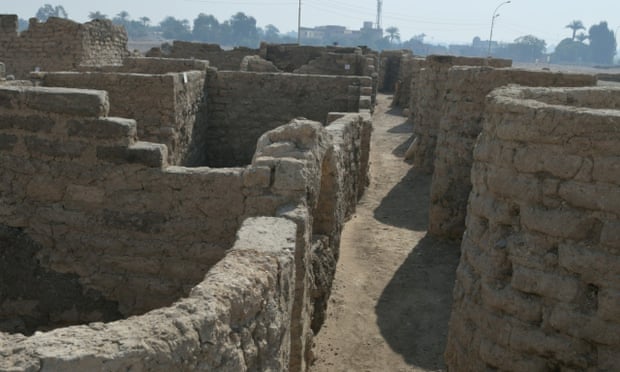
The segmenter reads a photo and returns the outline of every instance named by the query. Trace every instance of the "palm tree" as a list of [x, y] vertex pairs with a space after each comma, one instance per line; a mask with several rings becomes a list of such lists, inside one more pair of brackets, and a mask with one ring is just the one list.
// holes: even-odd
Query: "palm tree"
[[572, 29], [572, 40], [575, 40], [577, 31], [580, 30], [585, 30], [585, 28], [582, 22], [583, 21], [575, 20], [574, 20], [569, 24], [564, 27]]
[[576, 38], [577, 40], [582, 43], [586, 40], [589, 39], [589, 36], [582, 32], [578, 34], [577, 33]]
[[104, 14], [99, 11], [94, 11], [96, 12], [90, 12], [88, 16], [89, 19], [93, 20], [102, 19], [106, 19], [107, 17], [108, 16]]
[[150, 22], [151, 21], [149, 17], [144, 16], [140, 18], [140, 22], [141, 20], [143, 24], [146, 28]]
[[129, 17], [129, 13], [126, 11], [121, 11], [121, 12], [117, 14], [117, 16], [121, 21], [121, 23], [126, 23], [128, 21]]
[[389, 38], [390, 44], [393, 44], [394, 39], [399, 40], [400, 40], [399, 28], [392, 26], [387, 28], [386, 29], [385, 31], [389, 34]]

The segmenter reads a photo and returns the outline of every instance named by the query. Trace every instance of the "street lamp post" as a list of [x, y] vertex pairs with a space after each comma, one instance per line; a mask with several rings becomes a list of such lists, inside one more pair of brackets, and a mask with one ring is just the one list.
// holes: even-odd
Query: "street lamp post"
[[493, 31], [495, 19], [499, 16], [498, 11], [503, 5], [511, 3], [511, 1], [509, 0], [501, 3], [497, 6], [493, 13], [492, 18], [490, 33], [488, 49], [488, 56], [491, 57], [491, 49], [492, 43]]
[[301, 4], [302, 6], [301, 0], [299, 0], [298, 15], [298, 37], [297, 44], [300, 45], [301, 43]]

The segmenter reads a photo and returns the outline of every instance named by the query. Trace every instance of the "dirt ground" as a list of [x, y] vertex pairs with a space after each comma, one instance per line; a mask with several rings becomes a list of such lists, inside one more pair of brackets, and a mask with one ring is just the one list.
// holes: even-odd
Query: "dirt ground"
[[414, 169], [402, 159], [409, 145], [412, 127], [398, 109], [390, 109], [391, 96], [380, 95], [373, 122], [374, 126], [371, 153], [371, 182], [353, 217], [345, 226], [342, 237], [340, 255], [333, 292], [329, 303], [326, 323], [315, 339], [314, 353], [315, 361], [309, 371], [437, 371], [445, 369], [443, 354], [447, 332], [454, 278], [459, 256], [459, 244], [436, 240], [426, 235], [428, 216], [430, 177]]

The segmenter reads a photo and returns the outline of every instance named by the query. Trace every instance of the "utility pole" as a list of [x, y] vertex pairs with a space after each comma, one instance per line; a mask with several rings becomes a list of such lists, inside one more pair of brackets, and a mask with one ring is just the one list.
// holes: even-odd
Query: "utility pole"
[[492, 45], [493, 31], [495, 20], [499, 15], [498, 13], [497, 13], [500, 8], [501, 7], [506, 4], [510, 4], [512, 0], [508, 0], [499, 4], [495, 10], [494, 11], [492, 17], [490, 33], [489, 39], [488, 50], [488, 57], [491, 57], [491, 49]]
[[298, 17], [298, 37], [297, 44], [300, 45], [301, 43], [301, 0], [299, 0]]
[[383, 0], [377, 0], [377, 14], [376, 27], [377, 29], [381, 29], [382, 27], [382, 10]]

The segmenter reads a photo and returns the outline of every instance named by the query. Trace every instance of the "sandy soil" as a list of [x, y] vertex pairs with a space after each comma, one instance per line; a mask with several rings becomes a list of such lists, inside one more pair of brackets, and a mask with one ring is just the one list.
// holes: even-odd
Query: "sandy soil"
[[357, 212], [346, 225], [342, 235], [341, 250], [333, 291], [328, 307], [328, 319], [315, 340], [314, 354], [316, 359], [310, 370], [314, 372], [325, 371], [432, 371], [445, 369], [443, 358], [454, 278], [459, 256], [459, 244], [436, 240], [426, 235], [428, 215], [430, 176], [419, 172], [402, 160], [410, 141], [412, 127], [401, 114], [400, 109], [390, 109], [391, 97], [381, 95], [375, 115], [371, 154], [371, 184], [357, 208]]

